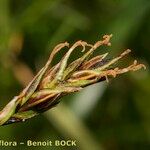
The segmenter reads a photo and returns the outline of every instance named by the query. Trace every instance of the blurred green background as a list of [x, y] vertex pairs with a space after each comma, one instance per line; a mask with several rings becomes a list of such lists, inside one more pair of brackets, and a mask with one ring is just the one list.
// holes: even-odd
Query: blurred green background
[[[17, 95], [43, 65], [46, 61], [53, 47], [58, 43], [66, 41], [72, 43], [80, 39], [93, 43], [105, 34], [113, 33], [112, 43], [112, 47], [96, 51], [100, 54], [104, 51], [108, 51], [114, 56], [119, 53], [128, 48], [132, 49], [132, 54], [124, 62], [131, 63], [135, 58], [147, 65], [147, 71], [143, 70], [133, 73], [126, 74], [112, 80], [108, 83], [101, 83], [88, 87], [81, 92], [64, 97], [60, 105], [49, 111], [24, 123], [13, 124], [8, 126], [0, 127], [0, 139], [8, 141], [26, 142], [27, 140], [40, 141], [49, 140], [53, 141], [58, 140], [77, 140], [77, 146], [69, 147], [28, 147], [24, 144], [13, 148], [17, 150], [30, 149], [47, 150], [51, 149], [88, 150], [146, 150], [150, 149], [150, 77], [149, 73], [150, 55], [150, 0], [94, 0], [90, 1], [84, 0], [0, 0], [0, 109], [2, 109], [13, 96]], [[12, 147], [0, 147], [0, 149], [12, 149]], [[78, 56], [78, 52], [74, 55]], [[56, 59], [59, 60], [61, 56]]]

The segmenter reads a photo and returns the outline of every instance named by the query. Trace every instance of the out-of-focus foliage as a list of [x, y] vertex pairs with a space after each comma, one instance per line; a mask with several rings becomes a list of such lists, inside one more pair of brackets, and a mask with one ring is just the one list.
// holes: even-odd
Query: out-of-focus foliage
[[[148, 150], [150, 146], [150, 78], [149, 74], [150, 54], [150, 45], [149, 41], [150, 35], [150, 0], [144, 0], [95, 0], [90, 1], [82, 0], [19, 0], [0, 0], [0, 108], [2, 108], [10, 99], [21, 91], [23, 82], [29, 81], [32, 76], [30, 70], [34, 73], [42, 67], [53, 47], [57, 44], [64, 41], [72, 43], [80, 39], [93, 43], [104, 34], [108, 34], [112, 33], [114, 36], [112, 40], [112, 46], [110, 49], [111, 56], [127, 48], [133, 49], [129, 62], [136, 58], [145, 63], [147, 67], [146, 71], [141, 71], [124, 75], [111, 81], [104, 88], [102, 97], [98, 95], [98, 90], [95, 90], [97, 97], [97, 104], [93, 106], [92, 110], [87, 114], [85, 118], [80, 118], [75, 112], [72, 112], [75, 117], [79, 119], [76, 122], [84, 124], [83, 130], [78, 131], [75, 127], [68, 129], [71, 134], [73, 131], [78, 135], [84, 135], [81, 133], [86, 133], [85, 126], [92, 136], [85, 138], [93, 140], [96, 144], [101, 145], [102, 149], [107, 150]], [[46, 114], [34, 118], [26, 122], [3, 127], [0, 127], [0, 139], [9, 140], [15, 140], [19, 142], [31, 139], [36, 141], [40, 140], [54, 140], [69, 139], [74, 138], [63, 132], [64, 128], [59, 122], [54, 123], [53, 117]], [[71, 103], [75, 97], [80, 98], [78, 94], [74, 94], [63, 98], [63, 102], [69, 109], [73, 111]], [[68, 149], [86, 149], [86, 142], [81, 144], [79, 139], [76, 140], [80, 142], [79, 147], [68, 147]], [[32, 147], [32, 149], [60, 149], [56, 147]], [[26, 145], [22, 145], [15, 148], [18, 149], [26, 149]], [[68, 125], [75, 121], [70, 119], [65, 121]], [[103, 53], [104, 49], [100, 49], [97, 53]], [[59, 54], [56, 61], [62, 56]], [[88, 92], [89, 96], [94, 93]], [[77, 51], [74, 56], [78, 55]], [[59, 105], [58, 107], [54, 109], [59, 109]], [[83, 106], [77, 105], [82, 108]], [[66, 147], [61, 149], [67, 149]]]

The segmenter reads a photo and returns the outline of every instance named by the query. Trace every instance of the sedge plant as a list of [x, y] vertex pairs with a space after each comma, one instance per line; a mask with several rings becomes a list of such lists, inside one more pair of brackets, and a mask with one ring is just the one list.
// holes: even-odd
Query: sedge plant
[[[114, 64], [119, 60], [126, 55], [132, 51], [128, 49], [126, 50], [118, 56], [112, 59], [107, 59], [108, 52], [101, 55], [96, 56], [92, 58], [91, 57], [94, 51], [99, 47], [103, 45], [106, 46], [111, 46], [110, 39], [113, 35], [104, 35], [102, 40], [98, 41], [94, 44], [89, 44], [81, 40], [76, 42], [70, 47], [68, 42], [58, 44], [52, 51], [48, 60], [44, 67], [42, 68], [28, 85], [19, 95], [14, 97], [0, 112], [0, 125], [4, 125], [18, 122], [22, 122], [31, 118], [54, 107], [59, 103], [62, 96], [82, 90], [83, 88], [92, 84], [106, 80], [107, 82], [110, 77], [115, 77], [118, 75], [131, 71], [135, 71], [146, 67], [142, 64], [138, 64], [136, 60], [129, 66], [123, 68], [115, 67]], [[52, 61], [57, 53], [65, 47], [68, 47], [69, 49], [59, 62], [55, 66], [51, 66]], [[82, 47], [82, 52], [84, 52], [82, 56], [70, 63], [68, 61], [72, 52], [78, 48], [76, 47]]]

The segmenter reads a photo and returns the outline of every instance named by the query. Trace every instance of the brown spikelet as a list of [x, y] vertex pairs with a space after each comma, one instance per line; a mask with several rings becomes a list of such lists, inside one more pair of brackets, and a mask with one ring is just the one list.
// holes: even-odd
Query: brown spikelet
[[[122, 53], [118, 56], [110, 60], [106, 59], [108, 53], [103, 54], [97, 56], [93, 58], [90, 58], [95, 50], [102, 45], [109, 46], [111, 45], [110, 41], [111, 35], [104, 35], [102, 40], [98, 41], [93, 45], [80, 40], [73, 44], [59, 62], [55, 66], [49, 67], [56, 54], [65, 47], [69, 47], [69, 44], [67, 42], [58, 44], [53, 50], [46, 64], [37, 74], [24, 90], [17, 96], [12, 99], [4, 108], [0, 113], [0, 125], [3, 125], [17, 122], [21, 122], [26, 120], [39, 114], [40, 113], [45, 111], [53, 107], [59, 103], [59, 99], [64, 95], [79, 91], [83, 88], [87, 86], [104, 80], [108, 81], [109, 77], [116, 77], [117, 75], [125, 73], [131, 71], [136, 71], [142, 68], [146, 69], [145, 65], [141, 64], [138, 64], [136, 60], [132, 64], [127, 67], [123, 68], [113, 67], [112, 65], [114, 64], [127, 54], [132, 51], [128, 49]], [[68, 60], [71, 54], [78, 47], [82, 47], [81, 53], [85, 52], [81, 57], [68, 64]]]

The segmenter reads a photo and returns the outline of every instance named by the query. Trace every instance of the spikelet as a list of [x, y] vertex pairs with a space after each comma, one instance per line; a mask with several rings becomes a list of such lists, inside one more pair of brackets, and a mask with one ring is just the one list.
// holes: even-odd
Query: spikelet
[[[110, 39], [113, 35], [104, 35], [102, 40], [98, 41], [93, 45], [89, 44], [84, 41], [78, 41], [72, 45], [60, 61], [54, 66], [50, 67], [52, 61], [57, 53], [65, 47], [69, 47], [69, 44], [67, 42], [58, 44], [53, 50], [46, 64], [45, 65], [28, 85], [19, 95], [14, 97], [4, 108], [0, 113], [0, 125], [10, 124], [17, 122], [22, 122], [43, 112], [55, 106], [59, 103], [61, 97], [68, 94], [79, 91], [83, 88], [89, 85], [102, 81], [106, 80], [108, 82], [109, 77], [116, 77], [117, 75], [125, 73], [130, 71], [134, 71], [138, 70], [142, 68], [147, 68], [142, 64], [138, 64], [136, 60], [132, 64], [127, 67], [123, 68], [114, 67], [114, 64], [119, 60], [126, 55], [132, 51], [128, 49], [113, 59], [108, 61], [107, 57], [108, 53], [103, 54], [92, 58], [91, 57], [94, 51], [99, 47], [103, 45], [106, 46], [111, 46]], [[85, 53], [79, 58], [75, 60], [69, 65], [68, 60], [71, 54], [78, 47], [82, 48], [81, 52]]]

